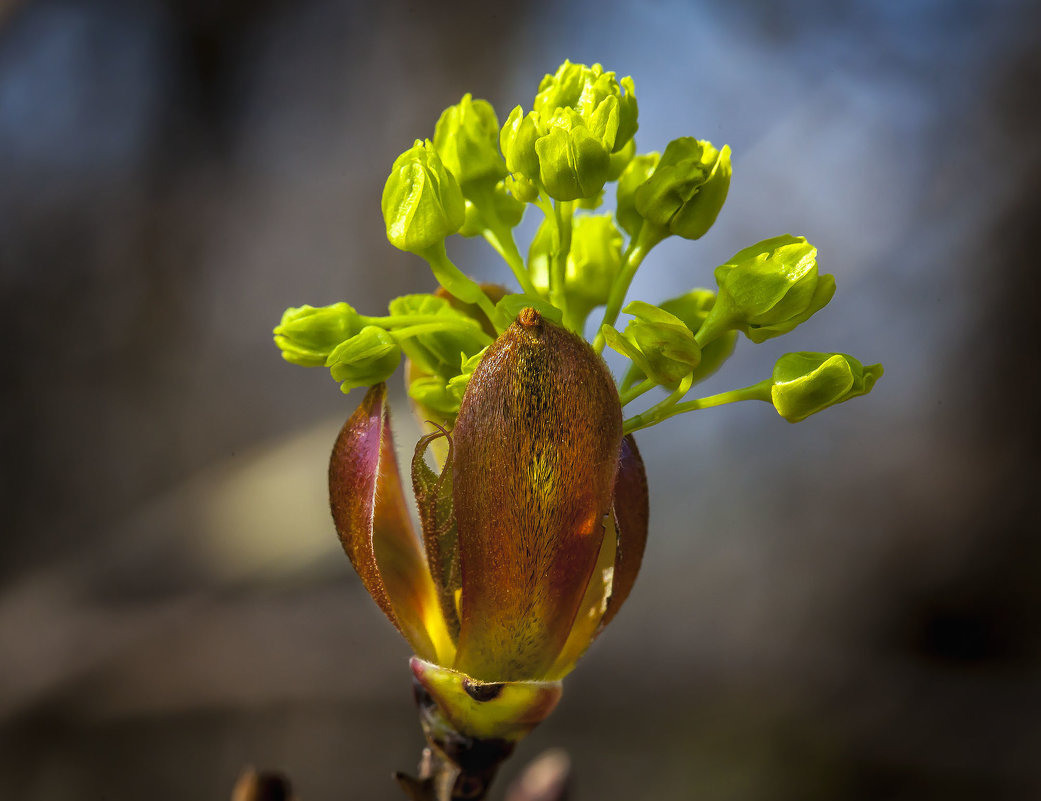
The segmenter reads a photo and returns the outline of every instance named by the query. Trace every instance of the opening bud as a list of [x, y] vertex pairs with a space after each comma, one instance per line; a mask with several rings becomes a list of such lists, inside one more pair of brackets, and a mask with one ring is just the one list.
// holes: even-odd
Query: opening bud
[[730, 150], [727, 145], [718, 151], [710, 142], [689, 137], [683, 137], [670, 142], [653, 172], [635, 192], [635, 208], [641, 217], [658, 225], [666, 227], [670, 233], [689, 239], [698, 239], [707, 232], [715, 221], [726, 199], [731, 177]]
[[674, 390], [701, 362], [701, 352], [689, 327], [678, 317], [658, 307], [639, 301], [634, 301], [623, 309], [624, 313], [633, 315], [623, 334], [608, 325], [604, 327], [603, 332], [608, 345], [613, 349], [629, 358], [645, 375], [661, 385]]
[[618, 81], [614, 72], [605, 71], [599, 63], [590, 66], [572, 63], [566, 60], [553, 75], [546, 75], [541, 82], [533, 104], [534, 110], [545, 117], [555, 114], [558, 109], [575, 109], [586, 127], [605, 143], [609, 153], [618, 152], [631, 141], [638, 128], [638, 111], [633, 80], [628, 76]]

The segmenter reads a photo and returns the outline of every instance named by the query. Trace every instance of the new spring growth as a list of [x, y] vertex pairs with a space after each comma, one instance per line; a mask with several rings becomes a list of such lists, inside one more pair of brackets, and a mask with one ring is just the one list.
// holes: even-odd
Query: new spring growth
[[569, 201], [594, 197], [599, 193], [612, 172], [617, 173], [623, 165], [617, 159], [612, 166], [612, 154], [623, 152], [636, 133], [638, 112], [632, 78], [627, 76], [619, 82], [613, 72], [605, 72], [599, 63], [590, 67], [565, 61], [553, 76], [547, 75], [541, 83], [531, 111], [526, 114], [519, 105], [512, 110], [502, 130], [500, 143], [509, 171], [524, 180], [519, 194], [530, 197], [542, 189], [554, 200]]
[[280, 349], [285, 360], [301, 366], [324, 366], [330, 354], [338, 345], [356, 334], [363, 326], [362, 317], [346, 303], [342, 302], [318, 308], [307, 305], [286, 309], [279, 324], [274, 330], [275, 341]]
[[694, 240], [701, 238], [714, 223], [727, 197], [731, 177], [730, 150], [727, 145], [718, 151], [710, 142], [687, 137], [683, 137], [670, 142], [649, 176], [636, 188], [633, 199], [636, 212], [649, 224], [656, 226], [671, 234]]
[[719, 298], [699, 331], [699, 342], [707, 342], [729, 329], [738, 329], [756, 343], [787, 333], [825, 306], [835, 293], [834, 276], [818, 274], [816, 258], [817, 249], [801, 237], [784, 235], [763, 241], [740, 251], [725, 263], [717, 267], [714, 274], [719, 287]]
[[[602, 68], [566, 62], [542, 80], [527, 108], [517, 105], [501, 125], [492, 104], [467, 94], [444, 114], [392, 164], [381, 201], [389, 243], [425, 259], [439, 287], [428, 293], [429, 273], [417, 269], [417, 293], [393, 299], [385, 316], [364, 316], [345, 303], [289, 308], [274, 333], [285, 360], [305, 366], [326, 366], [342, 389], [373, 387], [340, 433], [329, 470], [333, 515], [345, 549], [367, 589], [414, 649], [413, 676], [425, 731], [436, 750], [491, 739], [507, 748], [553, 709], [563, 677], [618, 608], [635, 581], [646, 535], [646, 482], [632, 432], [693, 411], [742, 400], [766, 401], [792, 423], [871, 390], [883, 369], [837, 353], [788, 353], [779, 359], [771, 376], [751, 386], [688, 399], [688, 392], [732, 359], [739, 332], [753, 345], [786, 334], [827, 305], [835, 290], [833, 277], [818, 273], [816, 248], [802, 237], [783, 234], [744, 248], [722, 263], [710, 252], [693, 252], [687, 264], [692, 290], [659, 303], [627, 298], [633, 278], [654, 246], [670, 235], [697, 241], [713, 226], [727, 197], [732, 172], [729, 147], [685, 135], [656, 150], [639, 151], [635, 83]], [[404, 357], [407, 392], [427, 434], [417, 444], [411, 472], [422, 525], [421, 538], [412, 531], [398, 474], [384, 386]], [[456, 234], [482, 237], [504, 263], [503, 284], [477, 284], [452, 262], [445, 243]], [[541, 217], [533, 240], [518, 247], [514, 231], [529, 207]], [[599, 355], [607, 344], [623, 359], [617, 384]], [[615, 212], [590, 214], [606, 195], [617, 199]], [[699, 287], [714, 274], [716, 290]]]

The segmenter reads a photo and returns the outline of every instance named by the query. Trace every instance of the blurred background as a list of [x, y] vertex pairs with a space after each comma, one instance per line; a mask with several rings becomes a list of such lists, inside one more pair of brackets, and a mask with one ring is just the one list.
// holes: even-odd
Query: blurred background
[[[1041, 524], [1038, 493], [1037, 232], [1041, 178], [1039, 6], [1005, 0], [644, 2], [418, 3], [402, 0], [0, 0], [0, 316], [7, 330], [0, 385], [0, 796], [22, 801], [224, 799], [244, 764], [287, 771], [304, 800], [397, 798], [389, 773], [413, 768], [422, 743], [410, 696], [406, 645], [372, 604], [339, 548], [324, 499], [326, 458], [337, 430], [361, 396], [342, 397], [327, 373], [282, 362], [269, 334], [286, 306], [344, 301], [374, 315], [395, 295], [433, 288], [426, 265], [386, 243], [378, 199], [391, 161], [468, 90], [493, 102], [501, 119], [566, 57], [634, 75], [641, 111], [638, 145], [645, 152], [684, 134], [732, 145], [735, 172], [729, 201], [714, 229], [699, 242], [667, 241], [643, 265], [633, 295], [654, 302], [712, 282], [711, 268], [747, 244], [784, 232], [807, 235], [840, 288], [831, 305], [791, 335], [756, 347], [746, 341], [704, 394], [758, 381], [785, 350], [844, 351], [887, 368], [874, 393], [792, 427], [763, 404], [739, 404], [682, 417], [639, 435], [651, 485], [651, 535], [643, 573], [625, 609], [568, 681], [562, 707], [521, 748], [506, 775], [549, 745], [572, 753], [578, 799], [703, 799], [737, 801], [1041, 798]], [[449, 248], [472, 275], [502, 281], [507, 271], [481, 242]], [[406, 451], [417, 435], [396, 382], [397, 442]]]

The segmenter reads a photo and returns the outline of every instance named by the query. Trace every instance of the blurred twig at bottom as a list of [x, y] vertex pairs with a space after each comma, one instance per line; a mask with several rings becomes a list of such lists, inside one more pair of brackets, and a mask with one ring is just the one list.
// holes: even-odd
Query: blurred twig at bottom
[[[548, 750], [530, 763], [508, 789], [504, 801], [568, 801], [570, 786], [570, 760], [563, 750]], [[418, 779], [398, 773], [395, 777], [411, 801], [445, 801], [467, 797], [452, 793], [454, 788], [465, 790], [465, 786], [457, 788], [458, 769], [451, 768], [445, 760], [438, 761], [431, 748], [425, 748], [421, 760]], [[287, 778], [275, 772], [258, 772], [251, 767], [244, 770], [232, 791], [231, 801], [302, 801], [294, 794]], [[488, 786], [483, 784], [480, 795], [471, 799], [482, 797]]]

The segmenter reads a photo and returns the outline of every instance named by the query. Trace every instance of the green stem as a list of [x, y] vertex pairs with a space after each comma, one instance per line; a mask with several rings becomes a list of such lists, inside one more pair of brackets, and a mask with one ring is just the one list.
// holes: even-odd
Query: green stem
[[550, 298], [554, 305], [561, 309], [563, 313], [563, 321], [568, 328], [573, 328], [573, 322], [570, 318], [567, 307], [566, 280], [567, 259], [570, 251], [572, 235], [573, 205], [570, 201], [554, 201], [553, 207], [558, 233], [558, 247], [550, 264]]
[[501, 330], [496, 324], [497, 317], [493, 303], [475, 281], [460, 271], [448, 257], [443, 240], [435, 245], [419, 253], [429, 264], [435, 277], [444, 289], [464, 303], [476, 304], [501, 334]]
[[398, 329], [393, 329], [389, 331], [396, 340], [406, 339], [428, 333], [432, 333], [449, 329], [464, 330], [479, 337], [481, 342], [485, 345], [491, 344], [493, 340], [481, 329], [460, 323], [448, 322], [450, 323], [427, 323], [408, 326]]
[[772, 379], [767, 379], [751, 386], [681, 403], [675, 403], [669, 408], [659, 410], [661, 404], [625, 421], [623, 427], [624, 433], [630, 433], [656, 424], [671, 417], [687, 412], [745, 400], [771, 401], [771, 393]]
[[[617, 319], [625, 300], [626, 295], [637, 270], [648, 252], [668, 235], [668, 230], [662, 226], [655, 226], [645, 220], [634, 240], [632, 239], [623, 256], [622, 268], [612, 284], [603, 319], [598, 331], [602, 331], [603, 325], [613, 325]], [[605, 340], [602, 333], [598, 333], [593, 343], [594, 350], [598, 353], [602, 352], [605, 345]]]
[[476, 207], [485, 226], [482, 235], [495, 251], [500, 255], [510, 268], [524, 293], [538, 297], [539, 293], [532, 282], [524, 261], [516, 245], [511, 228], [504, 224], [496, 209], [494, 191], [492, 187], [478, 187], [472, 190], [471, 201]]
[[444, 314], [409, 314], [407, 315], [390, 315], [378, 317], [361, 317], [364, 326], [371, 325], [390, 330], [406, 326], [440, 322], [456, 327], [469, 326], [477, 330], [483, 330], [478, 322], [470, 319], [458, 320]]
[[536, 297], [542, 296], [533, 283], [520, 253], [515, 242], [512, 232], [506, 229], [505, 236], [491, 228], [487, 228], [481, 233], [484, 238], [509, 266], [524, 293]]
[[620, 392], [619, 401], [623, 407], [659, 384], [650, 378], [646, 378], [641, 383], [634, 387], [629, 388], [624, 386]]

